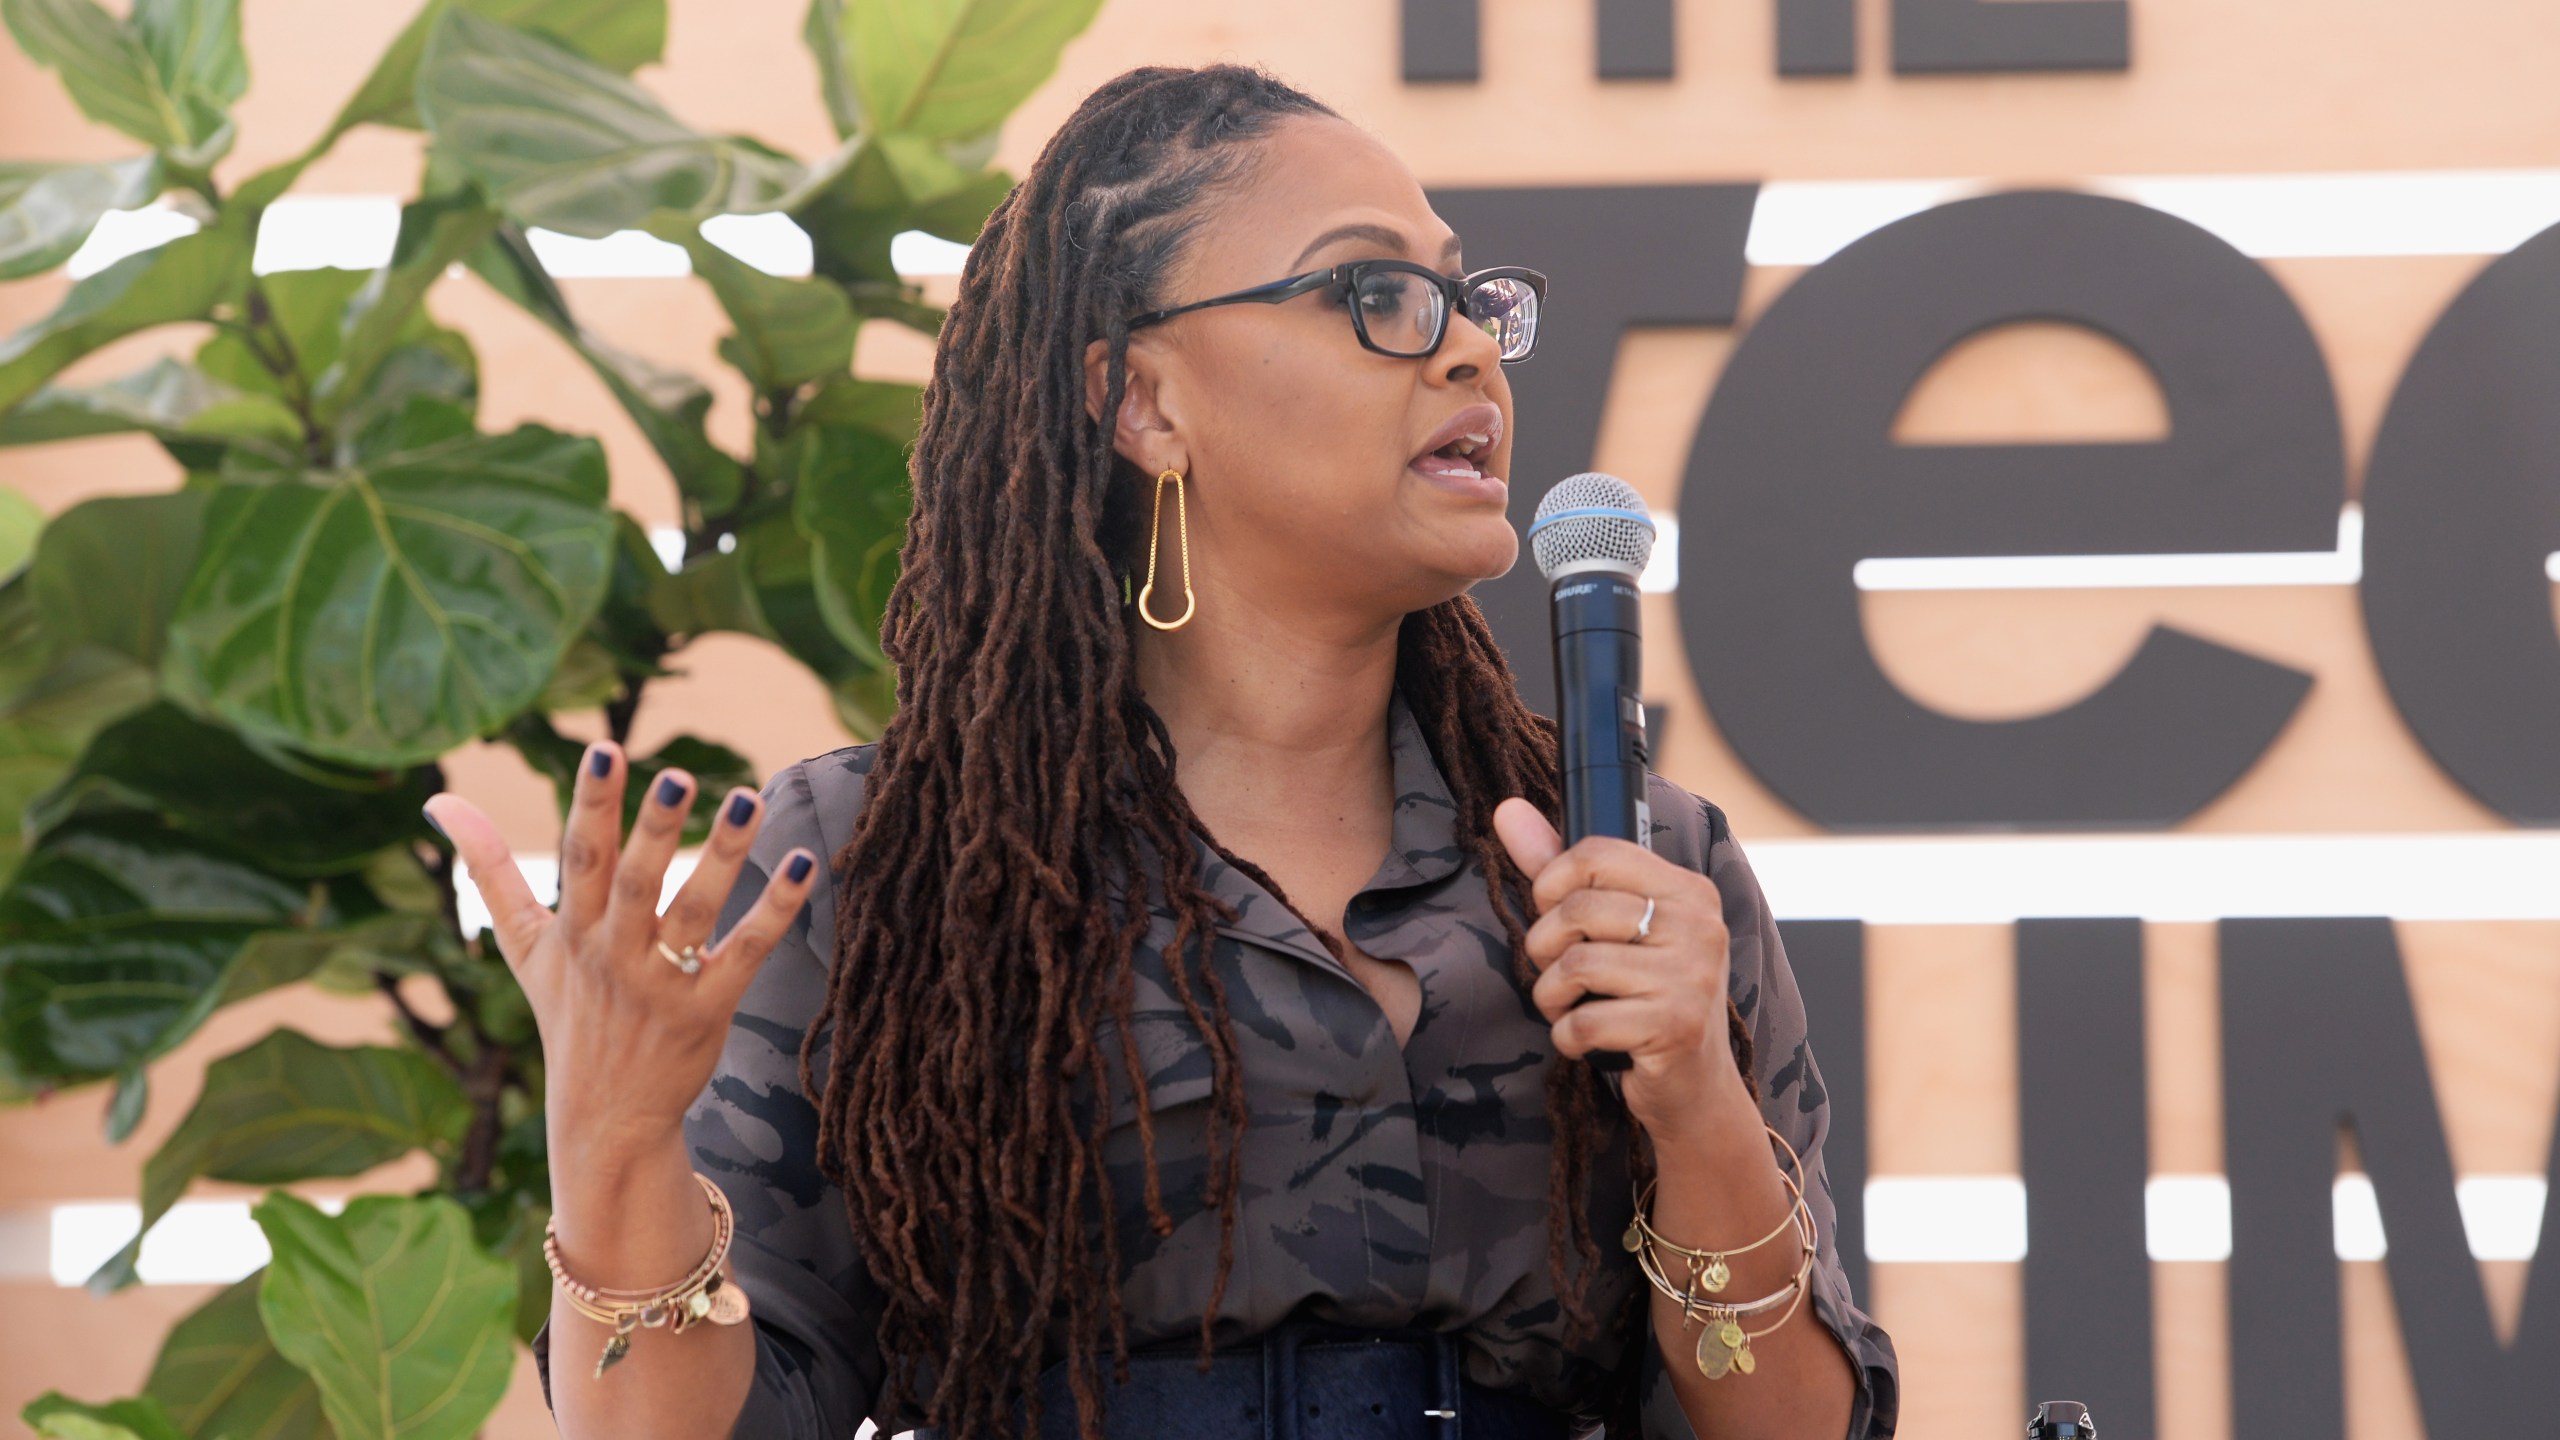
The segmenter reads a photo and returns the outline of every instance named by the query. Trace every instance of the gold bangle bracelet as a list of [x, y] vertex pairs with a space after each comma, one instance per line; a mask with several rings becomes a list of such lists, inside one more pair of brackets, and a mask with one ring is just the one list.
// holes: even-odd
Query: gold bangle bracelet
[[586, 1285], [569, 1274], [562, 1258], [556, 1234], [556, 1217], [546, 1228], [543, 1256], [562, 1296], [574, 1312], [614, 1329], [600, 1353], [594, 1374], [599, 1379], [630, 1352], [630, 1337], [638, 1328], [663, 1328], [678, 1335], [699, 1319], [728, 1327], [750, 1318], [746, 1293], [726, 1277], [723, 1268], [734, 1238], [734, 1215], [726, 1196], [714, 1182], [696, 1172], [693, 1177], [702, 1188], [713, 1212], [714, 1238], [705, 1256], [684, 1279], [670, 1286], [649, 1290], [624, 1290]]
[[1671, 1251], [1688, 1261], [1692, 1279], [1691, 1289], [1703, 1288], [1707, 1294], [1720, 1294], [1730, 1280], [1729, 1260], [1770, 1245], [1796, 1224], [1796, 1211], [1804, 1207], [1801, 1158], [1784, 1136], [1764, 1123], [1764, 1129], [1789, 1158], [1790, 1166], [1780, 1172], [1794, 1199], [1794, 1205], [1773, 1230], [1749, 1244], [1730, 1249], [1692, 1250], [1664, 1237], [1652, 1229], [1646, 1215], [1655, 1186], [1649, 1182], [1635, 1198], [1632, 1220], [1622, 1238], [1623, 1249], [1635, 1254], [1648, 1246]]

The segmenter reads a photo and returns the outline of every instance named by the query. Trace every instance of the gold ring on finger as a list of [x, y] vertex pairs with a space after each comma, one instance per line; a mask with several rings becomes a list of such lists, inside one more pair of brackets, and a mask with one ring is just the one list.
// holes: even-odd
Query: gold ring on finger
[[698, 974], [702, 966], [701, 948], [695, 944], [688, 944], [679, 949], [671, 949], [662, 939], [656, 942], [657, 952], [681, 972], [689, 976]]
[[1654, 918], [1656, 903], [1654, 897], [1647, 897], [1643, 913], [1638, 922], [1631, 943], [1643, 943], [1648, 938], [1652, 919]]

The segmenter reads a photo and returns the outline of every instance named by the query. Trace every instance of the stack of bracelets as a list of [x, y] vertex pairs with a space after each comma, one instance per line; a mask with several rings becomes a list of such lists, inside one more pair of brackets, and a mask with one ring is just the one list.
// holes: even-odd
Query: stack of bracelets
[[631, 1336], [637, 1328], [663, 1328], [678, 1335], [699, 1319], [726, 1326], [742, 1323], [750, 1314], [744, 1290], [726, 1280], [722, 1270], [734, 1236], [734, 1214], [723, 1192], [713, 1182], [697, 1173], [694, 1177], [704, 1190], [714, 1215], [714, 1239], [705, 1257], [683, 1280], [671, 1286], [647, 1291], [614, 1290], [586, 1285], [569, 1276], [561, 1257], [554, 1224], [546, 1229], [544, 1253], [550, 1272], [572, 1310], [612, 1329], [594, 1372], [598, 1379], [629, 1353]]
[[[1634, 1217], [1622, 1240], [1656, 1290], [1680, 1305], [1685, 1326], [1703, 1326], [1696, 1350], [1696, 1366], [1709, 1381], [1735, 1371], [1748, 1375], [1757, 1367], [1749, 1343], [1784, 1326], [1802, 1304], [1819, 1247], [1815, 1225], [1803, 1194], [1800, 1157], [1773, 1128], [1768, 1133], [1786, 1153], [1793, 1172], [1781, 1174], [1794, 1198], [1792, 1208], [1778, 1227], [1752, 1243], [1730, 1250], [1693, 1250], [1665, 1239], [1651, 1228], [1646, 1211], [1653, 1194], [1651, 1184], [1636, 1199]], [[1720, 1295], [1732, 1278], [1728, 1261], [1771, 1244], [1792, 1229], [1803, 1244], [1800, 1261], [1789, 1283], [1767, 1296], [1734, 1304], [1707, 1298]], [[1685, 1261], [1686, 1281], [1675, 1287], [1664, 1259], [1666, 1252]], [[1784, 1306], [1776, 1320], [1756, 1330], [1745, 1330], [1743, 1320]]]

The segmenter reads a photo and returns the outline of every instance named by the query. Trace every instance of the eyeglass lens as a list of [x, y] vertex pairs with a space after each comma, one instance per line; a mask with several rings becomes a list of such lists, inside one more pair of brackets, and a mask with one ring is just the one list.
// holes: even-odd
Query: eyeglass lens
[[1496, 339], [1502, 360], [1517, 360], [1529, 354], [1535, 343], [1539, 314], [1539, 296], [1526, 280], [1514, 277], [1488, 278], [1469, 289], [1465, 298], [1465, 310], [1468, 317]]
[[[1377, 270], [1360, 276], [1353, 299], [1359, 321], [1372, 344], [1389, 353], [1412, 358], [1431, 354], [1443, 331], [1446, 290], [1433, 279], [1405, 270]], [[1525, 357], [1535, 344], [1538, 317], [1538, 295], [1524, 279], [1505, 277], [1480, 281], [1465, 294], [1465, 311], [1469, 319], [1496, 339], [1504, 361]]]
[[1362, 274], [1357, 281], [1353, 299], [1360, 322], [1371, 343], [1390, 353], [1408, 357], [1429, 354], [1442, 329], [1445, 291], [1424, 277], [1407, 271], [1381, 270]]

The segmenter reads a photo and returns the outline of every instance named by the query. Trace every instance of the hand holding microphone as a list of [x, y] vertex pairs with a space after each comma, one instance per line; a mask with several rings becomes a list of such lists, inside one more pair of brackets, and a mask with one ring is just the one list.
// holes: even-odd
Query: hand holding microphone
[[1552, 1023], [1557, 1052], [1629, 1074], [1622, 1092], [1636, 1117], [1660, 1143], [1691, 1127], [1710, 1131], [1721, 1105], [1751, 1106], [1727, 1043], [1728, 944], [1721, 895], [1705, 875], [1652, 854], [1642, 719], [1637, 579], [1650, 552], [1652, 525], [1633, 489], [1613, 477], [1585, 474], [1560, 483], [1542, 502], [1530, 535], [1541, 569], [1550, 581], [1559, 699], [1564, 834], [1525, 800], [1506, 800], [1495, 814], [1497, 833], [1531, 882], [1535, 918], [1526, 950], [1541, 972], [1531, 997]]

